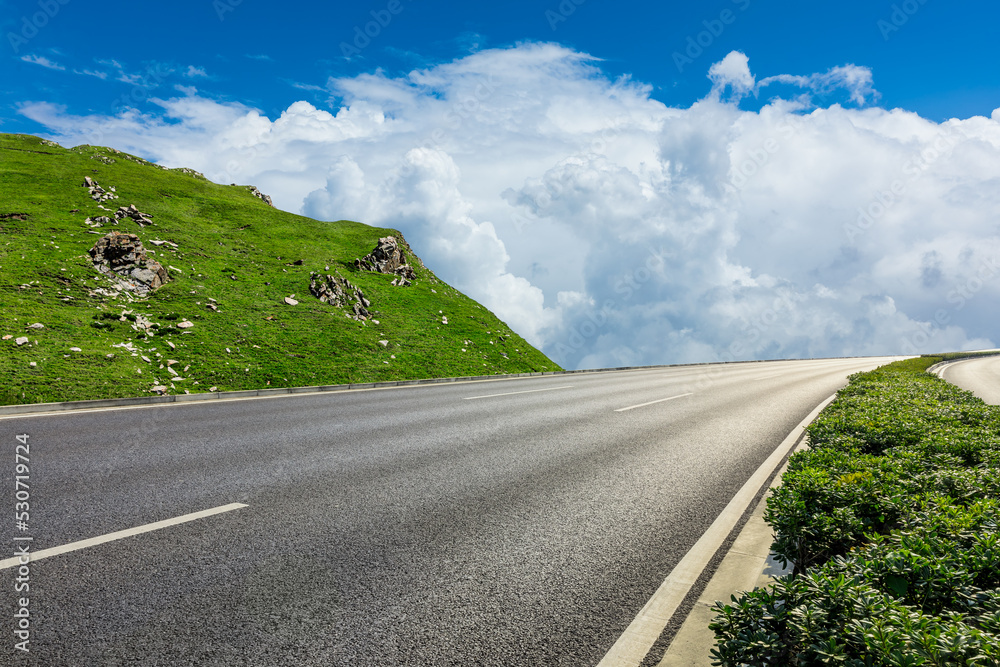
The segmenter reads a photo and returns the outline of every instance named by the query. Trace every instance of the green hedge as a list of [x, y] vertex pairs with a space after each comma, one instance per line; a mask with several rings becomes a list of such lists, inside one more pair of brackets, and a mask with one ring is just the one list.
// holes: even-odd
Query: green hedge
[[793, 455], [781, 484], [769, 500], [765, 517], [777, 534], [773, 550], [779, 560], [795, 567], [792, 574], [778, 579], [773, 586], [733, 597], [730, 605], [717, 604], [712, 628], [716, 634], [715, 665], [1000, 665], [1000, 410], [924, 371], [943, 356], [910, 359], [852, 376], [849, 384], [808, 428], [810, 449]]

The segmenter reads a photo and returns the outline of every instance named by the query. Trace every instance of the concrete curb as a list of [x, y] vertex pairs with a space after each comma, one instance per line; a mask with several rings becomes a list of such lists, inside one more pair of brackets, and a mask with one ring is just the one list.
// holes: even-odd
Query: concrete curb
[[[328, 392], [339, 392], [459, 382], [483, 382], [542, 376], [586, 374], [667, 368], [703, 367], [722, 365], [764, 363], [778, 361], [817, 361], [811, 360], [782, 359], [772, 360], [738, 361], [626, 367], [584, 370], [537, 372], [503, 375], [493, 375], [422, 379], [330, 385], [259, 389], [223, 392], [207, 392], [158, 396], [118, 398], [0, 406], [0, 417], [44, 413], [164, 404], [221, 399], [232, 399]], [[837, 359], [860, 358], [856, 357], [838, 357]]]
[[[635, 667], [648, 664], [648, 660], [657, 648], [660, 636], [677, 614], [679, 620], [685, 617], [678, 614], [689, 594], [697, 588], [699, 580], [710, 572], [711, 563], [724, 548], [729, 538], [739, 527], [761, 492], [781, 477], [776, 475], [790, 454], [803, 444], [804, 429], [838, 396], [834, 394], [815, 407], [784, 439], [750, 477], [701, 537], [674, 568], [596, 667]], [[683, 643], [695, 648], [682, 655], [682, 661], [674, 664], [701, 665], [701, 655], [707, 660], [713, 641], [706, 642], [702, 636], [694, 636]], [[727, 576], [721, 564], [709, 581], [721, 576]], [[742, 575], [745, 563], [729, 563]], [[755, 570], [749, 577], [754, 581], [760, 576], [760, 570]], [[667, 654], [677, 639], [676, 635], [666, 650]], [[729, 588], [724, 597], [728, 598], [735, 589]], [[720, 582], [717, 586], [724, 587], [730, 584]], [[766, 560], [769, 550], [761, 557]], [[749, 548], [741, 545], [741, 549], [745, 551]]]
[[[763, 517], [767, 501], [775, 487], [780, 486], [781, 478], [787, 468], [787, 461], [779, 471], [777, 477], [756, 507], [749, 519], [683, 623], [657, 667], [710, 667], [712, 663], [711, 650], [715, 645], [715, 636], [708, 626], [715, 615], [714, 606], [717, 600], [728, 603], [734, 594], [768, 586], [777, 576], [790, 572], [792, 568], [785, 569], [775, 560], [771, 551], [773, 533]], [[799, 451], [805, 447], [801, 446], [794, 451]]]

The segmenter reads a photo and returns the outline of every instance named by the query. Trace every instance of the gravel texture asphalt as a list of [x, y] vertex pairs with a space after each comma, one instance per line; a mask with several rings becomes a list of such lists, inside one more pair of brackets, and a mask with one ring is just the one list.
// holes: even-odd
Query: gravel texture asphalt
[[[33, 552], [234, 502], [248, 507], [29, 563], [30, 654], [14, 650], [11, 635], [0, 649], [0, 664], [63, 665], [595, 665], [663, 580], [757, 467], [812, 408], [845, 384], [847, 374], [880, 366], [886, 359], [844, 359], [668, 368], [120, 409], [0, 419], [8, 479], [14, 477], [16, 434], [30, 435], [30, 528], [25, 534], [14, 529], [14, 493], [6, 493], [9, 537], [31, 535]], [[17, 567], [4, 570], [7, 609], [15, 609]]]

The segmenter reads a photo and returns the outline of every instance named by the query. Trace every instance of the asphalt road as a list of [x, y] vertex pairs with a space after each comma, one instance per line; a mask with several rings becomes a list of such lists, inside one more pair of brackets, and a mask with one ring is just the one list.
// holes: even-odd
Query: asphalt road
[[971, 391], [986, 402], [993, 405], [1000, 405], [1000, 356], [993, 356], [976, 359], [965, 360], [949, 364], [943, 368], [942, 378], [964, 389]]
[[[14, 493], [3, 493], [6, 541], [31, 535], [33, 552], [232, 503], [247, 507], [29, 563], [30, 654], [15, 650], [11, 631], [3, 631], [0, 663], [57, 665], [595, 665], [673, 568], [762, 461], [813, 408], [844, 384], [848, 374], [886, 363], [884, 359], [848, 359], [666, 368], [124, 409], [0, 420], [8, 489], [14, 474], [16, 434], [29, 434], [30, 522], [27, 532], [14, 527]], [[16, 628], [18, 567], [5, 570], [3, 627]]]

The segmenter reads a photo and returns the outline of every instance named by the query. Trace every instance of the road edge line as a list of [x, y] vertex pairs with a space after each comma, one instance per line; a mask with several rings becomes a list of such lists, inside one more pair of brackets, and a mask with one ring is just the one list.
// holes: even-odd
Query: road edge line
[[838, 396], [834, 393], [818, 405], [797, 425], [745, 483], [712, 524], [668, 575], [654, 594], [599, 663], [596, 667], [637, 667], [642, 663], [685, 598], [761, 490], [799, 441], [806, 427]]

